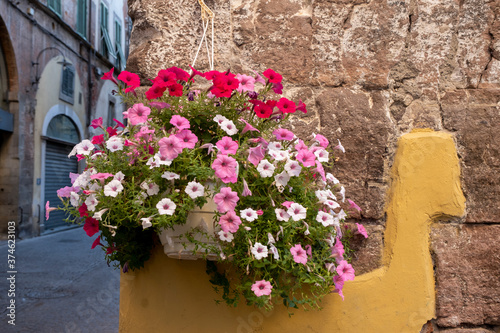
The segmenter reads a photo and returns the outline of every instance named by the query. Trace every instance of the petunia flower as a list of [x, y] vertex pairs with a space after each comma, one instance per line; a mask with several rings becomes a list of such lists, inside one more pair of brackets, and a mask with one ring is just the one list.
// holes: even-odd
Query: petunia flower
[[218, 155], [214, 161], [211, 166], [214, 170], [217, 177], [221, 179], [235, 177], [236, 175], [236, 169], [238, 165], [237, 161], [233, 158], [225, 155]]
[[159, 187], [156, 183], [152, 182], [148, 182], [144, 181], [146, 182], [141, 183], [140, 188], [141, 188], [145, 190], [149, 196], [155, 195], [159, 193]]
[[270, 149], [268, 153], [274, 160], [279, 161], [283, 161], [289, 158], [289, 154], [288, 151], [278, 150], [272, 150]]
[[252, 194], [252, 193], [248, 186], [248, 185], [245, 179], [243, 177], [243, 190], [241, 194], [244, 197], [253, 195]]
[[151, 109], [143, 104], [144, 103], [137, 103], [127, 110], [127, 118], [129, 122], [130, 125], [135, 125], [139, 124], [146, 123], [149, 115], [150, 115], [151, 111]]
[[235, 233], [239, 228], [240, 223], [241, 225], [241, 220], [239, 216], [238, 217], [234, 211], [230, 211], [226, 213], [226, 214], [221, 216], [219, 220], [219, 225], [220, 223], [221, 228], [224, 232], [228, 232]]
[[319, 150], [315, 150], [314, 153], [316, 156], [318, 161], [321, 162], [328, 162], [329, 160], [329, 152], [324, 149], [317, 149]]
[[229, 120], [225, 117], [221, 115], [217, 115], [212, 119], [220, 125], [221, 124], [225, 121], [227, 121]]
[[251, 252], [256, 260], [259, 260], [268, 256], [268, 247], [258, 242], [256, 242], [251, 248]]
[[102, 127], [103, 125], [103, 119], [101, 116], [100, 118], [92, 120], [90, 126], [94, 128], [95, 129], [99, 128], [97, 127]]
[[157, 77], [155, 77], [152, 81], [163, 87], [167, 87], [176, 83], [177, 78], [175, 74], [175, 73], [163, 69], [158, 72]]
[[288, 113], [294, 113], [296, 110], [296, 106], [294, 102], [289, 100], [286, 98], [282, 97], [277, 103], [276, 106], [281, 112], [285, 114]]
[[244, 92], [249, 91], [253, 91], [254, 89], [255, 79], [252, 77], [246, 75], [240, 74], [236, 74], [236, 78], [239, 82], [239, 86], [236, 90], [241, 93]]
[[261, 177], [266, 178], [266, 177], [270, 177], [273, 175], [275, 168], [276, 167], [272, 164], [266, 159], [262, 159], [259, 163], [257, 167], [257, 171], [259, 172]]
[[298, 162], [293, 160], [288, 160], [284, 167], [284, 168], [290, 176], [290, 177], [295, 176], [299, 176], [302, 168]]
[[332, 210], [337, 208], [341, 206], [337, 203], [337, 202], [333, 200], [327, 199], [328, 200], [324, 200], [322, 203], [328, 207], [329, 209], [333, 209]]
[[290, 216], [287, 212], [286, 210], [279, 208], [275, 208], [275, 212], [277, 220], [280, 221], [285, 221], [285, 222], [289, 220]]
[[345, 153], [345, 149], [342, 145], [339, 139], [338, 141], [338, 145], [333, 148], [336, 149], [337, 149], [343, 152], [344, 153]]
[[103, 80], [109, 80], [113, 82], [114, 84], [118, 85], [118, 84], [117, 80], [113, 77], [114, 68], [110, 68], [112, 69], [108, 72], [104, 73], [102, 77], [100, 78]]
[[344, 186], [341, 186], [341, 188], [339, 192], [342, 198], [342, 202], [346, 201], [345, 200], [345, 198], [346, 192]]
[[290, 178], [289, 174], [285, 171], [283, 171], [279, 174], [275, 175], [275, 181], [279, 191], [282, 192], [283, 188], [287, 185], [290, 179]]
[[268, 69], [263, 72], [263, 76], [267, 78], [270, 83], [281, 83], [282, 79], [282, 76], [273, 70], [272, 69]]
[[234, 141], [229, 137], [225, 136], [215, 144], [219, 150], [219, 153], [225, 155], [232, 154], [236, 154], [238, 147], [238, 142]]
[[304, 113], [307, 113], [306, 104], [303, 103], [302, 100], [299, 100], [299, 102], [296, 108], [296, 110], [298, 110]]
[[227, 134], [232, 136], [233, 135], [237, 133], [238, 133], [238, 131], [234, 123], [230, 120], [224, 120], [220, 125], [221, 129], [225, 131]]
[[357, 228], [357, 232], [366, 238], [368, 238], [368, 235], [366, 230], [364, 226], [358, 223], [356, 223]]
[[271, 133], [274, 135], [275, 135], [277, 140], [285, 140], [289, 141], [293, 140], [293, 139], [295, 135], [294, 133], [286, 129], [282, 128], [278, 128]]
[[179, 179], [181, 177], [177, 174], [169, 171], [165, 171], [167, 172], [163, 173], [161, 177], [166, 179], [169, 180]]
[[91, 237], [94, 235], [98, 232], [99, 232], [99, 221], [91, 217], [87, 217], [85, 221], [85, 223], [83, 227], [84, 230], [89, 237]]
[[193, 199], [194, 199], [198, 197], [204, 196], [204, 192], [205, 188], [199, 183], [194, 181], [190, 181], [192, 182], [189, 182], [185, 189], [185, 192]]
[[246, 124], [245, 125], [245, 126], [241, 133], [242, 134], [243, 134], [249, 131], [255, 131], [260, 132], [259, 130], [255, 128], [251, 125], [245, 120], [241, 118], [238, 120]]
[[249, 154], [248, 159], [249, 162], [256, 166], [260, 164], [261, 160], [263, 159], [265, 155], [265, 151], [260, 143], [257, 147], [253, 147], [248, 149]]
[[306, 218], [306, 215], [307, 209], [301, 205], [297, 203], [294, 203], [290, 205], [290, 208], [288, 208], [287, 212], [291, 217], [294, 221], [298, 221]]
[[126, 71], [121, 71], [117, 78], [125, 83], [129, 86], [135, 88], [140, 86], [140, 78], [137, 74]]
[[323, 226], [327, 227], [334, 224], [334, 218], [332, 215], [322, 211], [318, 211], [317, 218], [316, 216], [316, 221], [323, 224]]
[[121, 182], [124, 180], [125, 175], [120, 171], [116, 173], [115, 172], [114, 179], [115, 180], [117, 180]]
[[221, 188], [219, 193], [215, 195], [213, 199], [214, 201], [217, 205], [217, 209], [220, 213], [224, 213], [229, 211], [233, 211], [235, 208], [239, 199], [237, 192], [233, 191], [230, 187], [224, 187], [222, 188]]
[[298, 140], [298, 143], [293, 147], [298, 151], [300, 151], [306, 149], [304, 150], [308, 150], [308, 148], [305, 144], [303, 140]]
[[158, 202], [156, 206], [156, 207], [158, 210], [160, 215], [173, 215], [175, 211], [176, 207], [176, 205], [171, 199], [167, 198], [164, 198]]
[[49, 213], [53, 211], [58, 209], [59, 208], [51, 207], [49, 205], [49, 201], [47, 201], [45, 207], [45, 212], [46, 220], [50, 219], [49, 218]]
[[240, 217], [250, 222], [252, 222], [258, 218], [258, 216], [257, 211], [251, 208], [247, 208], [245, 209], [240, 211]]
[[359, 213], [361, 210], [361, 208], [353, 201], [349, 199], [347, 200], [350, 205], [349, 208], [352, 208], [358, 211]]
[[219, 237], [222, 241], [231, 242], [234, 238], [233, 234], [229, 232], [225, 232], [222, 230], [221, 229], [218, 233]]
[[256, 281], [251, 287], [251, 289], [257, 297], [264, 296], [268, 296], [270, 295], [272, 291], [272, 287], [271, 283], [265, 280], [259, 280], [261, 281]]
[[[83, 155], [90, 155], [90, 154], [95, 148], [94, 144], [89, 140], [83, 140], [83, 141], [76, 145], [74, 151], [75, 149], [75, 153]], [[71, 157], [73, 150], [68, 157]]]
[[314, 137], [315, 140], [319, 143], [321, 147], [326, 148], [328, 147], [329, 143], [328, 139], [322, 135], [318, 134], [317, 135], [313, 133]]
[[107, 149], [108, 149], [112, 152], [119, 151], [123, 149], [124, 142], [122, 137], [114, 136], [110, 138], [109, 138], [106, 144]]
[[314, 166], [316, 157], [313, 153], [308, 150], [307, 150], [304, 149], [299, 151], [296, 157], [296, 159], [302, 163], [304, 167]]
[[190, 124], [189, 120], [184, 117], [177, 115], [173, 115], [170, 121], [170, 124], [174, 125], [177, 129], [181, 130], [190, 128]]
[[327, 173], [326, 176], [326, 180], [329, 182], [333, 183], [335, 186], [335, 184], [339, 184], [339, 180], [330, 173]]
[[336, 262], [340, 262], [343, 260], [343, 256], [345, 252], [343, 244], [341, 242], [340, 237], [339, 239], [337, 236], [336, 241], [333, 247], [331, 247], [331, 255], [338, 261]]
[[143, 229], [144, 229], [148, 228], [152, 226], [152, 222], [151, 221], [153, 217], [151, 216], [147, 218], [141, 218], [141, 223], [143, 227]]
[[97, 199], [95, 194], [91, 194], [86, 198], [85, 203], [87, 207], [88, 211], [95, 211], [95, 209], [98, 203], [99, 203]]
[[123, 187], [120, 181], [116, 180], [111, 180], [104, 188], [104, 195], [107, 196], [116, 197], [123, 189]]
[[344, 281], [354, 280], [355, 276], [355, 271], [353, 267], [345, 260], [342, 260], [337, 267], [336, 270], [340, 278]]
[[161, 85], [157, 83], [154, 83], [145, 93], [146, 98], [149, 100], [151, 100], [156, 99], [161, 97], [167, 88], [170, 89], [171, 85], [170, 87], [166, 87]]
[[306, 264], [308, 260], [306, 251], [302, 248], [301, 244], [295, 244], [290, 250], [291, 253], [293, 257], [293, 260], [297, 263]]
[[183, 148], [183, 144], [179, 138], [178, 139], [175, 135], [171, 135], [168, 137], [164, 137], [160, 139], [158, 143], [160, 148], [160, 154], [170, 160], [173, 160], [182, 152]]
[[174, 135], [180, 140], [182, 148], [184, 148], [193, 149], [198, 141], [198, 137], [193, 133], [189, 130], [185, 129]]

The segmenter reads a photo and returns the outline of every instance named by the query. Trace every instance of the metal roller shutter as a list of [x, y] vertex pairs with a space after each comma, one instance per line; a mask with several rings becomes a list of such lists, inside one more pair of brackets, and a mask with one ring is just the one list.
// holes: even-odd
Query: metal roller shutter
[[[57, 190], [66, 186], [71, 186], [71, 182], [69, 176], [69, 172], [78, 173], [78, 163], [76, 157], [68, 158], [68, 154], [72, 151], [72, 146], [62, 144], [49, 141], [46, 142], [45, 167], [45, 201], [49, 201], [51, 207], [59, 206], [62, 204], [60, 200], [57, 196]], [[61, 211], [51, 211], [49, 220], [45, 221], [45, 231], [48, 231], [52, 229], [70, 225], [63, 220], [69, 216]], [[45, 213], [42, 217], [45, 218]]]

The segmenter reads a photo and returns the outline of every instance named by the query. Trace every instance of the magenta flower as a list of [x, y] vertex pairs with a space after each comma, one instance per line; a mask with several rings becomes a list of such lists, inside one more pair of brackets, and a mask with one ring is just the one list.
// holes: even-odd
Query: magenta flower
[[289, 207], [295, 202], [291, 201], [286, 201], [281, 204], [287, 208], [291, 208]]
[[306, 150], [308, 150], [308, 148], [303, 141], [304, 140], [299, 140], [299, 143], [298, 143], [294, 146], [297, 151]]
[[324, 182], [326, 182], [326, 178], [324, 169], [321, 163], [322, 162], [316, 161], [316, 166], [315, 170], [318, 171], [318, 172], [321, 176]]
[[278, 101], [278, 102], [276, 105], [279, 110], [283, 113], [294, 113], [296, 109], [296, 106], [294, 102], [283, 97]]
[[188, 120], [188, 119], [178, 115], [173, 115], [170, 121], [170, 125], [171, 124], [178, 128], [179, 130], [188, 129], [190, 128], [190, 124]]
[[101, 116], [100, 118], [92, 120], [91, 125], [89, 125], [95, 129], [99, 127], [102, 127], [103, 125], [103, 119]]
[[355, 276], [355, 271], [351, 265], [345, 260], [342, 260], [338, 266], [337, 266], [336, 270], [341, 279], [344, 281], [354, 280]]
[[234, 154], [236, 154], [238, 147], [238, 143], [227, 136], [225, 136], [215, 144], [219, 150], [219, 153], [223, 155]]
[[221, 228], [224, 232], [228, 232], [235, 233], [239, 228], [240, 223], [241, 225], [241, 220], [239, 216], [238, 217], [234, 211], [229, 211], [224, 215], [220, 217], [219, 223], [221, 227]]
[[277, 140], [285, 140], [289, 141], [293, 140], [294, 136], [295, 136], [294, 133], [286, 129], [280, 128], [275, 130], [274, 130], [272, 134], [275, 135]]
[[182, 152], [183, 146], [182, 142], [175, 135], [171, 135], [171, 136], [160, 139], [158, 143], [160, 148], [160, 154], [170, 160], [174, 159]]
[[349, 202], [350, 206], [349, 208], [352, 208], [358, 211], [359, 213], [361, 210], [361, 208], [353, 201], [349, 199], [347, 201]]
[[217, 205], [217, 208], [220, 213], [223, 213], [234, 210], [236, 206], [239, 199], [237, 192], [233, 191], [230, 187], [224, 187], [222, 188], [221, 188], [220, 192], [214, 196], [214, 201]]
[[359, 234], [363, 235], [366, 238], [368, 238], [368, 235], [366, 230], [363, 225], [362, 225], [358, 223], [356, 223], [357, 227], [358, 230], [357, 230]]
[[182, 147], [184, 148], [193, 149], [198, 141], [198, 137], [193, 133], [189, 130], [184, 129], [186, 130], [181, 130], [180, 132], [175, 135], [181, 142]]
[[297, 263], [306, 264], [308, 260], [306, 251], [302, 248], [301, 244], [297, 244], [291, 248], [290, 251], [293, 256], [293, 260]]
[[307, 113], [306, 104], [301, 101], [303, 100], [299, 100], [299, 102], [296, 108], [298, 110], [304, 113]]
[[117, 80], [113, 77], [114, 68], [110, 68], [112, 69], [108, 72], [103, 74], [104, 75], [100, 78], [103, 80], [111, 80], [114, 84], [118, 85], [118, 84]]
[[239, 119], [240, 121], [245, 123], [245, 126], [241, 133], [243, 134], [247, 132], [248, 131], [255, 131], [260, 132], [259, 130], [255, 128], [251, 125], [245, 120], [241, 118]]
[[49, 201], [47, 201], [45, 206], [45, 210], [46, 220], [50, 219], [49, 218], [49, 215], [51, 211], [57, 210], [58, 209], [54, 207], [50, 207], [49, 205]]
[[226, 178], [232, 178], [237, 176], [236, 174], [237, 162], [234, 158], [224, 155], [218, 155], [214, 161], [211, 166], [214, 170], [217, 177], [221, 179]]
[[334, 292], [337, 292], [342, 298], [343, 301], [344, 299], [344, 297], [342, 289], [343, 289], [344, 283], [345, 281], [339, 276], [337, 275], [333, 277], [333, 281], [335, 286], [335, 288]]
[[339, 262], [343, 260], [343, 255], [345, 252], [343, 245], [341, 242], [341, 240], [337, 237], [334, 245], [331, 249], [332, 257], [334, 257], [335, 258], [337, 262]]
[[129, 119], [129, 123], [132, 125], [140, 124], [141, 123], [145, 123], [151, 111], [149, 107], [144, 106], [143, 103], [137, 103], [139, 104], [134, 104], [133, 107], [128, 109], [127, 114], [127, 118]]
[[91, 217], [87, 217], [83, 228], [89, 237], [91, 237], [98, 232], [99, 232], [99, 221]]
[[104, 180], [110, 177], [114, 177], [114, 175], [110, 173], [96, 173], [98, 174], [91, 175], [90, 178], [93, 179]]
[[241, 195], [245, 197], [247, 196], [251, 196], [252, 194], [251, 190], [249, 188], [247, 183], [245, 179], [243, 179], [243, 186], [244, 188]]
[[256, 281], [251, 287], [251, 289], [255, 294], [258, 297], [265, 295], [268, 296], [271, 294], [273, 288], [270, 282], [263, 280], [259, 280], [261, 281]]
[[258, 165], [261, 160], [265, 157], [265, 150], [263, 149], [261, 144], [260, 143], [257, 147], [251, 148], [248, 149], [249, 153], [248, 160], [253, 164], [256, 166]]
[[296, 157], [296, 159], [302, 163], [305, 167], [307, 167], [315, 165], [315, 161], [316, 157], [313, 153], [308, 150], [303, 149], [299, 151]]

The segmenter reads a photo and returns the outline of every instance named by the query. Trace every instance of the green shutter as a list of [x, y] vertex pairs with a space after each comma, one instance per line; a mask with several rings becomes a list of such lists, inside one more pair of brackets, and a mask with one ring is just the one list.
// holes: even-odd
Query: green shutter
[[55, 12], [60, 15], [61, 15], [61, 1], [59, 0], [48, 0], [48, 7], [52, 9]]
[[77, 17], [77, 32], [81, 35], [86, 38], [87, 37], [86, 33], [87, 17], [87, 1], [85, 0], [78, 0]]

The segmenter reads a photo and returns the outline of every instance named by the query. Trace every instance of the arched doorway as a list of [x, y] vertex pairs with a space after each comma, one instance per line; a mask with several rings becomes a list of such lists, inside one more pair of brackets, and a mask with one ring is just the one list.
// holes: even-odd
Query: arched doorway
[[[61, 205], [61, 201], [57, 196], [57, 190], [66, 186], [71, 186], [70, 173], [78, 173], [79, 169], [77, 158], [75, 157], [68, 158], [68, 155], [76, 144], [81, 141], [82, 133], [81, 125], [77, 116], [68, 106], [58, 105], [47, 114], [43, 129], [42, 158], [42, 176], [43, 202], [49, 201], [51, 206], [54, 207]], [[70, 225], [63, 220], [68, 216], [61, 211], [54, 211], [50, 213], [49, 219], [44, 221], [40, 227], [41, 233], [55, 230]]]

